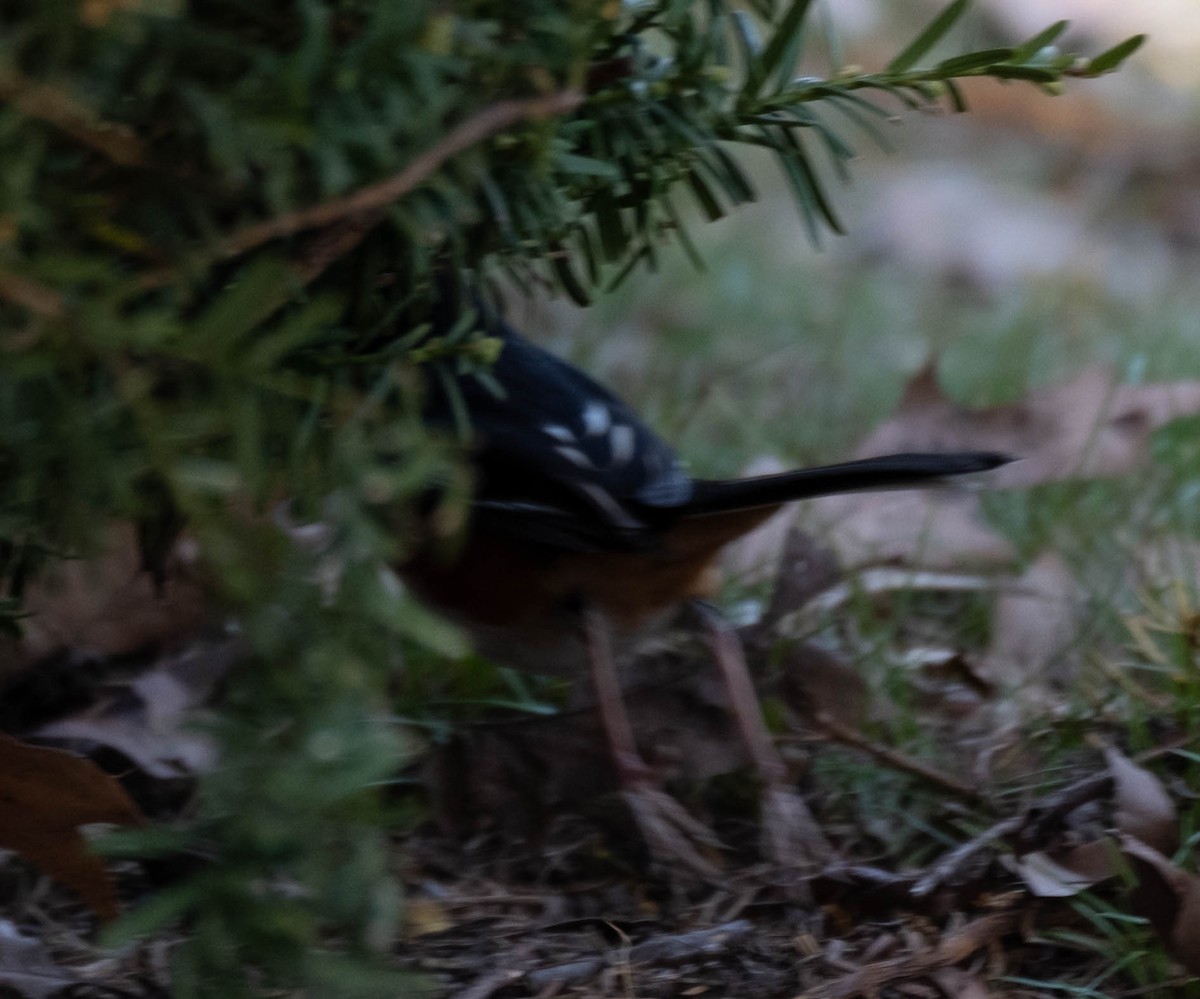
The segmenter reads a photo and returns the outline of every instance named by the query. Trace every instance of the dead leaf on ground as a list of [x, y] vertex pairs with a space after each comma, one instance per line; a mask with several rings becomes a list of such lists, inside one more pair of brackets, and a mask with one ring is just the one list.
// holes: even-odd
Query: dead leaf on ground
[[820, 594], [835, 586], [843, 577], [842, 569], [835, 552], [811, 535], [792, 526], [789, 530], [779, 554], [779, 561], [769, 602], [762, 616], [761, 626], [770, 629], [776, 628], [785, 616], [806, 605]]
[[1075, 670], [1071, 651], [1076, 636], [1079, 607], [1079, 587], [1057, 552], [1047, 552], [1040, 557], [1013, 583], [1001, 589], [993, 610], [991, 642], [982, 659], [980, 672], [999, 688], [1016, 693], [1024, 703], [1037, 702], [1036, 707], [1045, 709], [1049, 683], [1067, 680]]
[[[858, 457], [906, 451], [996, 450], [1020, 459], [985, 476], [988, 488], [1012, 488], [1070, 479], [1119, 476], [1136, 470], [1148, 463], [1150, 433], [1174, 419], [1200, 411], [1200, 381], [1121, 386], [1108, 366], [1091, 366], [1071, 381], [1038, 389], [1020, 402], [978, 409], [965, 408], [947, 397], [939, 385], [933, 362], [914, 374], [894, 415], [879, 425], [855, 450]], [[1005, 565], [1014, 559], [1010, 544], [981, 520], [978, 497], [961, 489], [824, 496], [804, 506], [805, 523], [833, 546], [842, 564], [850, 568], [885, 561], [927, 568]], [[1015, 595], [1000, 611], [1015, 623], [998, 622], [997, 643], [990, 656], [997, 674], [1019, 680], [1048, 665], [1048, 659], [1069, 646], [1074, 630], [1072, 603], [1032, 596], [1025, 600]], [[1075, 590], [1063, 569], [1048, 558], [1031, 569], [1029, 581], [1057, 597]]]
[[1021, 459], [988, 475], [989, 488], [1015, 488], [1056, 481], [1120, 476], [1143, 468], [1148, 462], [1151, 432], [1178, 418], [1200, 412], [1200, 380], [1131, 385], [1118, 383], [1109, 365], [1089, 366], [1071, 381], [1042, 387], [1016, 403], [974, 409], [958, 404], [944, 394], [938, 382], [935, 363], [929, 363], [911, 378], [896, 413], [877, 427], [857, 448], [858, 456], [917, 450], [945, 451], [982, 448], [1006, 453]]
[[995, 580], [983, 575], [886, 567], [863, 569], [848, 580], [830, 586], [810, 598], [795, 612], [781, 617], [777, 626], [778, 633], [785, 636], [799, 636], [811, 633], [827, 616], [839, 613], [846, 605], [859, 598], [866, 597], [887, 602], [896, 594], [917, 591], [936, 593], [977, 593], [990, 592], [998, 586]]
[[984, 982], [976, 976], [960, 968], [944, 968], [930, 975], [931, 979], [948, 999], [987, 999], [990, 994]]
[[[1134, 763], [1116, 749], [1110, 748], [1105, 751], [1109, 770], [1113, 780], [1113, 826], [1121, 841], [1135, 840], [1166, 853], [1174, 852], [1179, 842], [1178, 818], [1174, 804], [1160, 781], [1153, 773]], [[1102, 838], [1076, 846], [1030, 853], [1015, 860], [1014, 866], [1032, 893], [1040, 897], [1069, 897], [1117, 874], [1119, 870], [1118, 843], [1110, 838]]]
[[31, 746], [0, 734], [0, 847], [15, 851], [54, 879], [73, 889], [98, 916], [107, 920], [117, 917], [116, 895], [102, 861], [90, 852], [78, 827], [93, 823], [140, 825], [144, 818], [118, 782], [87, 760], [61, 750]]
[[1033, 895], [1039, 898], [1068, 898], [1087, 890], [1113, 874], [1112, 859], [1115, 855], [1115, 850], [1110, 842], [1106, 840], [1091, 843], [1065, 851], [1057, 857], [1040, 851], [1026, 855], [1015, 862], [1016, 872]]
[[[614, 772], [605, 757], [603, 736], [595, 709], [589, 704], [554, 716], [523, 718], [517, 723], [468, 727], [453, 741], [433, 753], [425, 771], [439, 825], [462, 836], [481, 827], [500, 829], [509, 840], [545, 836], [551, 817], [609, 794], [614, 788]], [[626, 701], [639, 749], [664, 784], [696, 785], [745, 766], [749, 760], [727, 707], [726, 694], [714, 670], [697, 663], [685, 663], [686, 675], [657, 684], [654, 680], [655, 662], [645, 662], [650, 675]]]
[[[770, 598], [758, 622], [743, 633], [747, 649], [773, 663], [773, 671], [779, 678], [777, 693], [788, 708], [809, 719], [825, 711], [847, 726], [858, 727], [866, 716], [868, 693], [866, 682], [850, 662], [801, 638], [795, 627], [784, 628], [784, 621], [795, 622], [797, 612], [835, 587], [843, 574], [835, 554], [809, 534], [789, 525], [783, 517], [777, 519], [733, 545], [730, 559], [744, 569], [773, 570], [774, 580]], [[761, 466], [747, 470], [747, 474], [767, 474], [771, 470]], [[723, 694], [714, 691], [714, 703], [723, 703]], [[769, 526], [776, 522], [782, 530]]]
[[100, 554], [93, 558], [65, 560], [51, 567], [26, 589], [22, 603], [27, 616], [22, 621], [23, 635], [18, 647], [8, 650], [0, 647], [0, 660], [21, 665], [31, 663], [62, 649], [88, 650], [111, 656], [131, 653], [148, 646], [189, 636], [204, 617], [205, 603], [202, 588], [190, 577], [186, 567], [195, 559], [186, 540], [179, 543], [169, 559], [168, 576], [160, 594], [150, 573], [144, 570], [134, 524], [114, 524], [108, 531]]
[[870, 693], [865, 680], [852, 664], [812, 643], [797, 642], [784, 644], [779, 651], [775, 668], [779, 676], [779, 692], [785, 703], [803, 718], [811, 719], [825, 713], [847, 727], [858, 730], [867, 718]]
[[227, 641], [218, 643], [198, 643], [131, 681], [125, 690], [81, 714], [46, 724], [31, 734], [48, 741], [66, 740], [96, 743], [117, 750], [148, 775], [163, 780], [196, 775], [211, 770], [216, 758], [216, 745], [208, 735], [185, 727], [191, 712], [203, 704], [238, 657], [238, 643]]
[[850, 568], [879, 563], [896, 563], [916, 567], [945, 570], [967, 566], [978, 568], [1001, 567], [1010, 565], [1016, 555], [1008, 541], [985, 524], [980, 517], [978, 497], [964, 491], [947, 489], [932, 491], [880, 492], [821, 497], [807, 504], [801, 515], [803, 524], [833, 547], [843, 565]]
[[[1036, 135], [1038, 141], [1079, 153], [1078, 170], [1089, 170], [1099, 157], [1110, 163], [1117, 159], [1129, 170], [1144, 162], [1162, 167], [1187, 161], [1194, 139], [1164, 119], [1132, 113], [1106, 95], [1082, 88], [1072, 88], [1054, 101], [1041, 100], [1036, 92], [1008, 86], [1004, 82], [981, 77], [964, 79], [959, 82], [976, 127], [995, 132], [1001, 130], [1026, 136]], [[1097, 191], [1083, 206], [1084, 210], [1094, 212], [1103, 206], [1105, 195]], [[990, 5], [999, 13], [1006, 13], [1014, 6], [1011, 0], [996, 0]], [[1044, 27], [1044, 8], [1038, 8], [1038, 23], [1030, 32]], [[1132, 31], [1113, 39], [1112, 44], [1136, 32]], [[1068, 200], [1080, 203], [1067, 191]], [[1025, 201], [1036, 210], [1036, 202]], [[1093, 0], [1083, 0], [1085, 5], [1092, 5]], [[1029, 3], [1030, 11], [1038, 5]]]
[[1178, 848], [1180, 836], [1178, 816], [1173, 802], [1159, 778], [1150, 771], [1136, 764], [1117, 749], [1109, 747], [1105, 753], [1110, 772], [1114, 779], [1114, 820], [1116, 827], [1123, 835], [1134, 838], [1163, 853], [1172, 854]]
[[[1007, 453], [1020, 459], [991, 473], [984, 480], [989, 488], [1018, 488], [1052, 481], [1119, 476], [1135, 471], [1148, 463], [1151, 432], [1177, 418], [1200, 412], [1200, 380], [1134, 385], [1118, 384], [1112, 369], [1104, 365], [1090, 366], [1071, 381], [1040, 388], [1016, 403], [975, 409], [953, 402], [942, 390], [932, 361], [911, 377], [897, 411], [868, 435], [855, 451], [858, 457], [906, 451], [954, 451], [984, 449]], [[822, 497], [802, 506], [802, 522], [830, 544], [845, 567], [889, 561], [927, 568], [1005, 565], [1014, 558], [1010, 544], [981, 520], [977, 496], [961, 489], [869, 493]], [[771, 521], [729, 553], [727, 565], [752, 576], [774, 561], [784, 544], [789, 522], [786, 517]]]
[[1189, 972], [1200, 974], [1200, 878], [1181, 869], [1162, 853], [1132, 837], [1122, 837], [1120, 843], [1123, 853], [1129, 858], [1139, 882], [1132, 899], [1135, 911], [1149, 920], [1167, 943], [1175, 956]]
[[47, 999], [79, 981], [76, 976], [56, 963], [42, 941], [25, 935], [9, 920], [0, 918], [0, 986], [13, 990], [24, 999]]

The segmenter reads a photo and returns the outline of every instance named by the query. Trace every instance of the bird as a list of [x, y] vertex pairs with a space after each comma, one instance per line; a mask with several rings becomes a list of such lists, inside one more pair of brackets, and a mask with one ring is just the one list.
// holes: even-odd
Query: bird
[[578, 368], [530, 341], [494, 311], [479, 309], [479, 327], [500, 349], [485, 377], [447, 364], [427, 380], [424, 413], [427, 424], [445, 431], [466, 417], [470, 427], [468, 457], [475, 481], [464, 528], [454, 545], [420, 544], [399, 569], [417, 597], [463, 626], [484, 656], [538, 674], [589, 676], [619, 785], [652, 856], [712, 878], [715, 836], [663, 790], [639, 753], [622, 694], [621, 675], [642, 644], [686, 608], [698, 622], [721, 673], [736, 726], [762, 784], [763, 849], [774, 862], [794, 864], [800, 851], [811, 864], [827, 858], [830, 850], [805, 803], [787, 781], [787, 770], [766, 728], [736, 631], [711, 602], [717, 585], [714, 563], [724, 547], [752, 530], [787, 503], [827, 494], [930, 486], [995, 469], [1011, 459], [988, 451], [896, 454], [749, 478], [709, 479], [693, 477], [674, 449], [646, 425], [629, 404]]

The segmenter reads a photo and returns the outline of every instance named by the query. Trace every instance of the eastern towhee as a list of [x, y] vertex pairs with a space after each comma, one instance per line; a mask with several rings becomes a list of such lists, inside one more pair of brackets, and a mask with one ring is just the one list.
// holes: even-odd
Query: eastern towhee
[[[483, 324], [487, 334], [502, 341], [499, 356], [486, 379], [447, 371], [429, 380], [426, 413], [431, 423], [447, 425], [465, 411], [471, 424], [475, 488], [465, 536], [451, 554], [430, 545], [405, 563], [402, 573], [419, 596], [465, 625], [484, 653], [512, 666], [543, 673], [590, 673], [602, 721], [627, 801], [653, 853], [711, 875], [715, 868], [694, 846], [712, 835], [658, 787], [635, 747], [618, 680], [617, 662], [630, 656], [641, 640], [686, 604], [711, 597], [717, 579], [712, 565], [722, 548], [769, 518], [784, 503], [825, 494], [927, 486], [995, 468], [1009, 460], [996, 453], [900, 454], [745, 479], [695, 479], [672, 450], [624, 402], [584, 373], [525, 339], [499, 318], [489, 317]], [[765, 728], [736, 634], [713, 608], [700, 604], [704, 630], [722, 673], [735, 719], [764, 786], [763, 819], [765, 851], [775, 861], [796, 863], [824, 853], [824, 840], [800, 797], [785, 784], [787, 772]]]

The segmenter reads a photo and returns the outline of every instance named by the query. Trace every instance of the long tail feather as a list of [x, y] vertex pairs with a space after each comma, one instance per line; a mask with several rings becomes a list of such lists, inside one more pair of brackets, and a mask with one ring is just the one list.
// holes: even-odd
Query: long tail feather
[[898, 489], [933, 486], [961, 477], [990, 471], [1014, 460], [1009, 456], [993, 452], [961, 452], [957, 453], [912, 453], [892, 455], [744, 479], [720, 480], [697, 480], [695, 493], [688, 510], [689, 515], [698, 515], [773, 505], [817, 496], [862, 491]]

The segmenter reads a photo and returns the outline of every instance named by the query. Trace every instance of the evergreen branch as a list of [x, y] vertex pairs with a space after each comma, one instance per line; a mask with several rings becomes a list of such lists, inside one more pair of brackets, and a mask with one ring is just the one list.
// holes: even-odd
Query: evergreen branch
[[393, 176], [365, 187], [349, 195], [282, 215], [247, 227], [225, 239], [221, 245], [218, 257], [225, 259], [236, 257], [274, 240], [380, 211], [417, 187], [451, 158], [522, 120], [534, 120], [566, 114], [576, 109], [583, 101], [583, 95], [575, 90], [565, 90], [547, 96], [525, 99], [504, 100], [490, 105], [455, 128], [432, 147], [419, 155], [402, 170]]
[[[809, 0], [754, 6], [752, 12], [727, 0], [708, 0], [709, 17], [667, 0], [658, 0], [655, 18], [632, 21], [638, 30], [661, 30], [668, 42], [653, 52], [629, 42], [628, 77], [609, 82], [570, 128], [558, 132], [566, 147], [555, 153], [562, 170], [555, 180], [572, 211], [545, 210], [536, 203], [544, 194], [524, 163], [513, 162], [511, 172], [489, 191], [487, 204], [505, 204], [505, 241], [483, 252], [534, 256], [551, 246], [555, 256], [540, 260], [554, 284], [578, 301], [587, 301], [589, 288], [617, 283], [639, 260], [653, 266], [653, 245], [667, 235], [686, 240], [681, 222], [653, 225], [676, 183], [688, 185], [707, 219], [718, 218], [723, 209], [696, 167], [706, 173], [732, 206], [755, 197], [719, 144], [764, 145], [774, 150], [812, 240], [825, 228], [840, 231], [818, 168], [799, 143], [804, 129], [816, 130], [834, 174], [844, 179], [856, 151], [815, 109], [822, 103], [837, 108], [885, 149], [886, 141], [867, 116], [889, 117], [884, 99], [893, 98], [910, 110], [967, 110], [956, 80], [978, 77], [1026, 81], [1054, 94], [1066, 77], [1098, 75], [1118, 67], [1142, 42], [1139, 35], [1089, 60], [1060, 50], [1053, 44], [1066, 28], [1060, 21], [1019, 44], [931, 58], [970, 7], [970, 0], [951, 0], [901, 53], [880, 70], [868, 73], [846, 68], [828, 78], [794, 76], [804, 49]], [[611, 283], [593, 278], [597, 257], [583, 240], [565, 239], [577, 227], [594, 225], [601, 238], [601, 264], [616, 264], [618, 275]], [[616, 163], [615, 179], [580, 165]], [[483, 206], [484, 228], [496, 220]]]
[[0, 298], [25, 308], [36, 315], [46, 319], [60, 319], [66, 314], [67, 308], [62, 296], [53, 289], [31, 278], [0, 269]]
[[1068, 75], [1084, 77], [1098, 76], [1118, 69], [1125, 60], [1140, 48], [1146, 39], [1146, 35], [1139, 34], [1118, 43], [1108, 50], [1078, 65], [1070, 67], [1064, 71]]
[[26, 116], [46, 122], [120, 166], [144, 166], [147, 160], [146, 149], [141, 139], [127, 126], [106, 122], [97, 122], [87, 108], [56, 87], [30, 81], [12, 70], [0, 73], [0, 100], [9, 102]]
[[939, 42], [962, 16], [969, 6], [969, 0], [953, 0], [926, 28], [922, 30], [918, 37], [888, 64], [887, 70], [889, 74], [903, 73], [914, 65], [931, 49]]
[[[222, 606], [239, 608], [254, 668], [241, 671], [220, 722], [223, 758], [173, 842], [205, 845], [211, 867], [135, 913], [124, 931], [133, 937], [180, 914], [212, 933], [190, 935], [172, 983], [180, 993], [245, 996], [248, 966], [264, 987], [328, 992], [329, 970], [309, 960], [330, 941], [346, 942], [342, 968], [374, 972], [356, 947], [395, 923], [384, 822], [369, 793], [399, 770], [407, 752], [379, 711], [403, 695], [426, 718], [427, 672], [408, 665], [463, 652], [454, 635], [420, 611], [387, 571], [433, 492], [460, 514], [469, 484], [453, 443], [424, 428], [414, 364], [436, 357], [487, 377], [489, 341], [466, 342], [478, 323], [470, 305], [433, 312], [433, 296], [472, 290], [506, 274], [521, 288], [552, 283], [582, 301], [639, 267], [653, 267], [662, 241], [676, 238], [695, 260], [683, 196], [713, 220], [757, 196], [738, 150], [757, 143], [775, 154], [812, 235], [838, 224], [823, 173], [844, 173], [853, 153], [830, 109], [878, 140], [894, 99], [913, 109], [955, 100], [959, 76], [1023, 77], [1047, 90], [1062, 78], [1110, 72], [1137, 47], [1131, 39], [1087, 61], [1057, 50], [1061, 21], [1013, 47], [961, 54], [945, 42], [962, 2], [956, 0], [891, 67], [869, 76], [844, 68], [829, 79], [797, 78], [816, 5], [807, 0], [643, 0], [625, 4], [361, 2], [114, 4], [109, 26], [73, 13], [79, 3], [7, 2], [0, 32], [1, 310], [16, 329], [0, 336], [0, 389], [0, 590], [0, 631], [16, 619], [13, 597], [41, 560], [87, 550], [106, 523], [136, 519], [152, 538], [185, 514], [213, 569], [205, 574]], [[242, 515], [285, 493], [330, 524], [327, 551], [286, 544], [275, 524]], [[319, 759], [304, 749], [334, 732], [339, 753]], [[336, 594], [320, 582], [337, 565]], [[297, 882], [303, 892], [262, 890]]]
[[295, 271], [301, 283], [305, 286], [314, 280], [338, 259], [353, 250], [378, 221], [378, 212], [352, 219], [348, 219], [339, 225], [330, 228], [316, 236], [295, 267]]

